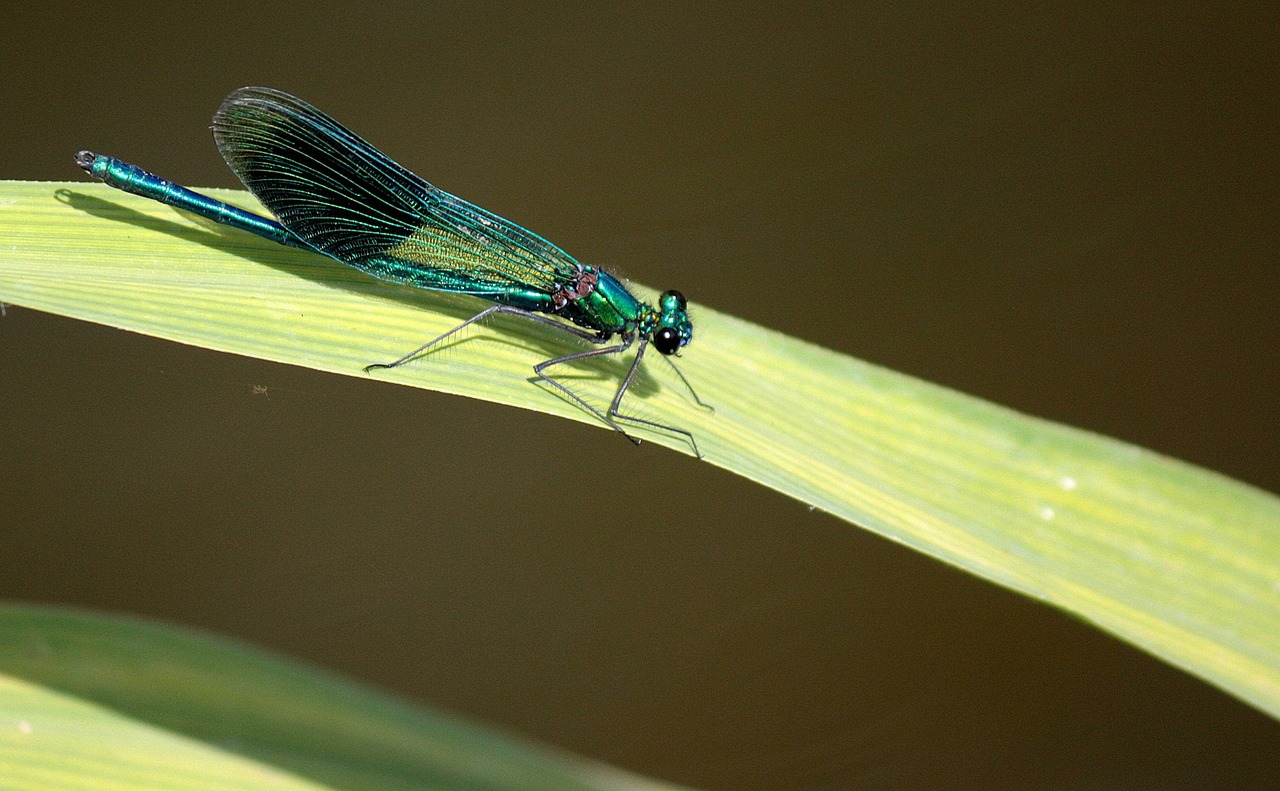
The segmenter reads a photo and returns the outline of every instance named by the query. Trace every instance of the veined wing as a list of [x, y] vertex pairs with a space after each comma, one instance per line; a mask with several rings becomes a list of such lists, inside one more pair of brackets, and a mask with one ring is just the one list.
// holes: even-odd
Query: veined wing
[[213, 118], [213, 131], [220, 153], [240, 179], [285, 227], [322, 253], [379, 277], [437, 289], [488, 296], [519, 287], [551, 293], [574, 280], [579, 264], [553, 244], [507, 220], [437, 188], [398, 164], [324, 113], [291, 95], [267, 88], [247, 87], [231, 92]]

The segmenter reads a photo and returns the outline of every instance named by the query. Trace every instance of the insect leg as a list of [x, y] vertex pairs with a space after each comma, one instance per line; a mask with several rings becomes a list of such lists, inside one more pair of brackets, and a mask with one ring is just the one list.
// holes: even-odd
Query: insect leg
[[672, 360], [670, 356], [664, 355], [662, 357], [673, 369], [684, 384], [699, 406], [713, 413], [715, 412], [714, 406], [702, 401], [688, 380]]
[[[691, 432], [680, 428], [620, 413], [620, 404], [638, 369], [648, 343], [647, 338], [642, 338], [635, 358], [633, 363], [618, 389], [608, 411], [611, 418], [628, 421], [660, 429], [681, 435], [687, 438], [698, 459], [703, 457]], [[698, 399], [695, 392], [694, 397]], [[698, 403], [703, 404], [699, 399]]]
[[[624, 336], [622, 343], [603, 348], [578, 352], [547, 360], [534, 366], [535, 373], [545, 381], [595, 415], [604, 423], [612, 427], [633, 443], [639, 445], [641, 440], [630, 435], [608, 415], [602, 412], [555, 378], [545, 373], [545, 369], [558, 364], [609, 354], [616, 354], [626, 351], [634, 341], [634, 336]], [[597, 342], [602, 342], [597, 336], [589, 336]], [[567, 329], [575, 329], [563, 325]]]
[[394, 368], [417, 357], [432, 347], [470, 325], [483, 320], [494, 313], [512, 314], [531, 319], [574, 335], [594, 343], [602, 343], [604, 339], [595, 334], [536, 313], [512, 306], [504, 305], [496, 305], [482, 311], [478, 314], [394, 361], [386, 364], [370, 364], [363, 369], [366, 373], [372, 370]]

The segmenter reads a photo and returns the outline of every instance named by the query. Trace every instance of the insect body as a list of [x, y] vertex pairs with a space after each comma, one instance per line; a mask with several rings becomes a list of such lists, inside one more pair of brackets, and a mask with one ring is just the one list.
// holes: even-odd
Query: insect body
[[[378, 278], [420, 288], [471, 295], [496, 303], [457, 327], [392, 362], [367, 366], [365, 371], [402, 365], [469, 325], [497, 313], [517, 315], [552, 327], [598, 346], [547, 360], [533, 367], [539, 377], [637, 444], [618, 421], [654, 427], [686, 436], [696, 454], [701, 455], [690, 431], [620, 413], [621, 404], [649, 344], [668, 357], [692, 341], [692, 327], [685, 298], [676, 290], [663, 293], [655, 306], [641, 301], [610, 273], [581, 263], [535, 233], [427, 183], [308, 103], [277, 90], [250, 87], [231, 92], [214, 117], [214, 138], [225, 161], [276, 219], [259, 216], [200, 194], [115, 158], [81, 150], [75, 160], [87, 173], [113, 187], [159, 201], [290, 246], [316, 251]], [[558, 364], [628, 351], [636, 345], [636, 354], [609, 407], [602, 412], [545, 371]]]

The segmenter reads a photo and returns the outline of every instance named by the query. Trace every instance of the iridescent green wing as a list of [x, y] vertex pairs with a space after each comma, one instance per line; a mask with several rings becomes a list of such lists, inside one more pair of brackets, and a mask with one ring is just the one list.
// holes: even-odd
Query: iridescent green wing
[[523, 300], [551, 293], [574, 280], [579, 264], [553, 244], [511, 222], [427, 183], [309, 104], [278, 90], [250, 87], [230, 93], [214, 117], [213, 130], [220, 153], [241, 180], [286, 228], [320, 252], [378, 277], [432, 289], [471, 294], [500, 301]]

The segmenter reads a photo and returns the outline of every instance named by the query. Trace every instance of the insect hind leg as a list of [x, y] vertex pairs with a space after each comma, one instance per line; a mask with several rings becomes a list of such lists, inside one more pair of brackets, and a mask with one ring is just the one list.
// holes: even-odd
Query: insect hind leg
[[484, 310], [448, 331], [425, 343], [390, 363], [376, 363], [365, 366], [363, 370], [367, 373], [371, 371], [395, 368], [417, 357], [470, 325], [479, 322], [496, 313], [516, 315], [539, 322], [595, 343], [600, 343], [605, 341], [597, 335], [542, 315], [517, 307], [506, 305], [495, 305]]

